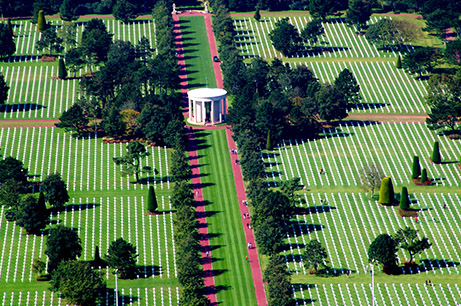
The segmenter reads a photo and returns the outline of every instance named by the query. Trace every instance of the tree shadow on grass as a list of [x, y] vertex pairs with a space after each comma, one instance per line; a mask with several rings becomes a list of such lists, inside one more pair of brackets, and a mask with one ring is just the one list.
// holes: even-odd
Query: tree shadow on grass
[[400, 268], [402, 268], [400, 273], [403, 274], [413, 274], [441, 269], [444, 268], [454, 267], [460, 265], [460, 264], [461, 263], [448, 260], [440, 259], [423, 259], [425, 260], [421, 260], [421, 264], [419, 265], [415, 264], [411, 265], [405, 265]]
[[348, 274], [347, 273], [351, 274], [356, 273], [356, 272], [357, 271], [346, 268], [340, 268], [330, 267], [328, 266], [323, 269], [318, 270], [322, 273], [317, 274], [318, 277], [327, 278], [334, 277], [338, 277], [344, 275]]
[[[289, 232], [293, 234], [296, 234], [296, 236], [299, 236], [303, 234], [311, 233], [315, 231], [319, 231], [323, 229], [324, 227], [323, 225], [319, 224], [307, 224], [303, 221], [292, 220], [293, 227], [289, 227]], [[300, 228], [300, 226], [302, 230], [302, 234], [301, 232]]]
[[295, 210], [295, 214], [304, 215], [309, 214], [322, 213], [326, 213], [330, 212], [335, 209], [336, 209], [336, 207], [327, 205], [316, 205], [318, 206], [300, 207], [296, 207]]
[[0, 112], [2, 112], [6, 111], [11, 112], [26, 111], [39, 110], [43, 108], [47, 108], [47, 106], [42, 105], [34, 103], [20, 103], [16, 104], [8, 104], [0, 105]]
[[[107, 293], [106, 294], [102, 293], [101, 295], [101, 299], [100, 304], [103, 305], [107, 304], [108, 305], [116, 305], [115, 297], [116, 293], [115, 294], [115, 289], [107, 289]], [[122, 306], [125, 305], [131, 305], [139, 300], [139, 297], [133, 296], [135, 297], [129, 297], [131, 296], [126, 294], [122, 295], [120, 290], [119, 291], [118, 305]]]
[[79, 203], [77, 204], [69, 204], [59, 208], [54, 208], [50, 211], [55, 212], [63, 212], [68, 211], [68, 212], [73, 210], [76, 211], [83, 211], [87, 209], [92, 209], [102, 205], [98, 203]]
[[138, 273], [140, 276], [140, 278], [147, 278], [160, 275], [160, 266], [152, 265], [138, 265], [137, 267]]

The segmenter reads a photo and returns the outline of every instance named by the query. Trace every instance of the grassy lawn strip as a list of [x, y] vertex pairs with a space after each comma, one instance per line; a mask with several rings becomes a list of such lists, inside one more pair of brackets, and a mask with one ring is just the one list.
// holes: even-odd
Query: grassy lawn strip
[[208, 87], [212, 88], [216, 87], [216, 82], [211, 60], [211, 56], [205, 27], [204, 18], [200, 16], [194, 17], [180, 17], [181, 27], [181, 34], [183, 42], [184, 54], [187, 69], [188, 84], [190, 89], [201, 87]]
[[199, 150], [201, 179], [204, 186], [204, 197], [208, 202], [206, 209], [208, 214], [207, 219], [213, 260], [213, 268], [215, 272], [215, 281], [217, 289], [218, 301], [226, 305], [255, 305], [256, 301], [250, 266], [244, 261], [247, 255], [246, 244], [240, 218], [240, 214], [227, 143], [224, 129], [197, 133], [198, 144], [204, 149]]

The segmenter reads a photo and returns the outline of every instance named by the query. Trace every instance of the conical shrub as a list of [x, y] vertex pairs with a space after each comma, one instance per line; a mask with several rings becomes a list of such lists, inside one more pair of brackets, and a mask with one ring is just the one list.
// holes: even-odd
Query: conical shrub
[[46, 28], [46, 22], [43, 10], [41, 10], [38, 12], [37, 29], [37, 30], [41, 32], [45, 30]]
[[67, 77], [67, 73], [64, 61], [62, 58], [60, 58], [58, 64], [58, 78], [62, 80], [63, 80]]
[[433, 150], [431, 158], [432, 162], [436, 164], [440, 164], [441, 162], [441, 158], [439, 149], [439, 145], [438, 141], [435, 141], [434, 143]]
[[260, 12], [259, 8], [258, 8], [255, 13], [254, 15], [254, 19], [259, 22], [261, 18]]
[[402, 64], [400, 55], [398, 55], [396, 63], [396, 67], [397, 69], [401, 69], [402, 68]]
[[412, 178], [414, 179], [418, 178], [421, 174], [421, 169], [418, 155], [413, 157], [412, 172]]
[[266, 144], [266, 149], [269, 150], [273, 150], [270, 132], [270, 130], [268, 130]]
[[153, 186], [150, 186], [148, 192], [147, 207], [147, 211], [151, 213], [155, 213], [156, 209], [157, 211], [158, 206], [155, 193]]
[[400, 197], [400, 209], [404, 210], [408, 210], [410, 207], [410, 201], [408, 195], [408, 191], [406, 187], [402, 187], [402, 189]]
[[425, 183], [427, 180], [428, 182], [427, 171], [424, 167], [424, 169], [422, 169], [421, 176], [421, 183]]
[[381, 183], [379, 197], [378, 202], [383, 205], [391, 205], [395, 202], [394, 191], [392, 181], [390, 177], [384, 177]]

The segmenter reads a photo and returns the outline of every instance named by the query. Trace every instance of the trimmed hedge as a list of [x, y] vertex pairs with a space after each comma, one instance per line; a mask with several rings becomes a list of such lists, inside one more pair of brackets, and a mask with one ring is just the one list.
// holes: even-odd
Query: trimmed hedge
[[379, 197], [378, 202], [383, 205], [391, 205], [395, 203], [395, 199], [393, 186], [392, 182], [391, 177], [384, 177], [381, 183]]
[[418, 155], [413, 157], [412, 172], [412, 178], [414, 179], [418, 178], [421, 174], [421, 169]]
[[440, 153], [438, 140], [434, 142], [433, 151], [431, 157], [432, 162], [436, 164], [440, 164], [441, 162], [441, 158]]
[[400, 209], [404, 210], [408, 210], [410, 207], [410, 200], [409, 200], [407, 187], [402, 187], [402, 189], [400, 197]]
[[158, 207], [158, 205], [155, 193], [154, 187], [152, 185], [149, 187], [148, 194], [147, 207], [147, 211], [154, 214]]

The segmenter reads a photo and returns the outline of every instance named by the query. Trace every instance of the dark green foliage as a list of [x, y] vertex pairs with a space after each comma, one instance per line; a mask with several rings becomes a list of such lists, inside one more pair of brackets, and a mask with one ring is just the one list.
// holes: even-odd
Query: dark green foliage
[[41, 10], [38, 12], [37, 29], [38, 31], [42, 32], [47, 28], [47, 24], [45, 18], [43, 10]]
[[3, 57], [8, 57], [12, 55], [16, 50], [16, 47], [14, 39], [12, 30], [8, 24], [0, 23], [0, 58]]
[[405, 54], [402, 60], [402, 67], [408, 72], [417, 73], [421, 79], [423, 73], [432, 71], [433, 63], [439, 57], [432, 48], [426, 47], [422, 48], [418, 48], [410, 52]]
[[427, 170], [424, 168], [423, 167], [421, 174], [421, 183], [424, 183], [428, 181], [429, 180], [427, 174]]
[[458, 20], [459, 11], [458, 13], [453, 11], [440, 8], [430, 12], [431, 13], [422, 14], [426, 22], [426, 26], [424, 30], [429, 32], [433, 32], [440, 38], [445, 41], [445, 30], [452, 27]]
[[366, 32], [366, 38], [370, 43], [378, 45], [378, 47], [387, 50], [391, 50], [391, 47], [396, 46], [403, 44], [407, 44], [419, 38], [422, 34], [421, 29], [417, 27], [411, 22], [403, 20], [391, 19], [386, 18], [382, 18], [377, 22], [370, 25], [369, 26]]
[[59, 10], [60, 14], [62, 20], [66, 21], [70, 21], [77, 20], [79, 16], [76, 13], [76, 1], [72, 0], [63, 0]]
[[62, 225], [58, 225], [50, 230], [50, 235], [48, 236], [46, 244], [47, 248], [44, 253], [49, 257], [48, 268], [48, 272], [51, 272], [55, 270], [61, 261], [74, 260], [81, 255], [82, 250], [80, 238], [78, 236], [77, 232], [73, 230]]
[[59, 264], [57, 268], [52, 274], [52, 278], [50, 282], [50, 290], [54, 292], [58, 292], [62, 298], [65, 298], [67, 303], [74, 305], [95, 305], [98, 300], [98, 296], [104, 296], [106, 289], [106, 285], [101, 274], [99, 272], [92, 269], [89, 263], [72, 260], [70, 261], [64, 261]]
[[269, 35], [275, 49], [281, 52], [284, 56], [288, 56], [293, 55], [297, 48], [300, 41], [299, 33], [295, 27], [288, 22], [288, 18], [284, 18], [276, 22], [274, 30], [271, 31]]
[[258, 246], [258, 250], [261, 254], [271, 256], [279, 253], [284, 245], [283, 240], [285, 236], [280, 223], [279, 220], [275, 220], [272, 216], [268, 216], [263, 219], [254, 227], [255, 233], [255, 241]]
[[43, 229], [45, 228], [48, 222], [48, 214], [43, 197], [43, 193], [40, 193], [41, 200], [39, 201], [33, 196], [29, 196], [24, 199], [23, 200], [16, 216], [17, 224], [25, 229], [26, 233], [35, 234], [39, 233]]
[[8, 95], [9, 87], [5, 81], [3, 74], [3, 73], [0, 72], [0, 105], [2, 105], [7, 101], [8, 97]]
[[105, 110], [103, 113], [103, 119], [101, 123], [101, 126], [104, 130], [107, 136], [112, 137], [122, 136], [126, 130], [126, 126], [121, 119], [120, 113], [117, 107], [109, 107], [111, 108]]
[[407, 187], [402, 187], [402, 190], [400, 196], [400, 209], [404, 210], [408, 210], [410, 207], [411, 202], [410, 201], [408, 194], [408, 192]]
[[60, 208], [64, 206], [64, 204], [68, 202], [69, 197], [66, 184], [61, 177], [57, 172], [56, 174], [51, 174], [47, 176], [44, 180], [42, 184], [42, 190], [44, 193], [46, 201], [53, 207]]
[[316, 98], [318, 105], [318, 112], [321, 118], [328, 122], [332, 120], [339, 120], [343, 119], [347, 117], [347, 101], [342, 93], [336, 87], [329, 84], [324, 84], [321, 88], [316, 94]]
[[400, 248], [407, 251], [410, 257], [409, 262], [412, 263], [414, 255], [422, 253], [426, 249], [430, 248], [431, 244], [428, 242], [428, 238], [423, 238], [419, 240], [417, 238], [418, 234], [418, 230], [410, 228], [411, 227], [407, 227], [403, 229], [399, 229], [392, 237], [397, 243], [397, 245], [400, 245]]
[[267, 133], [266, 148], [268, 150], [273, 150], [272, 142], [271, 141], [270, 131], [269, 129]]
[[446, 48], [444, 52], [444, 58], [447, 63], [457, 65], [461, 65], [461, 40], [452, 40], [447, 43]]
[[158, 206], [154, 188], [151, 184], [151, 186], [149, 186], [147, 204], [147, 211], [151, 213], [155, 213], [156, 209], [157, 211]]
[[391, 205], [395, 203], [395, 199], [393, 186], [392, 181], [390, 177], [384, 177], [381, 182], [381, 184], [378, 202], [383, 205]]
[[126, 0], [117, 0], [114, 6], [113, 5], [112, 13], [116, 20], [119, 20], [123, 22], [123, 23], [127, 23], [132, 19], [136, 17], [135, 11], [135, 7], [130, 1]]
[[259, 22], [261, 18], [261, 16], [259, 8], [258, 8], [255, 13], [254, 15], [254, 19]]
[[323, 35], [325, 32], [321, 20], [317, 19], [315, 19], [309, 22], [308, 22], [304, 28], [301, 32], [301, 37], [303, 41], [308, 42], [312, 45], [316, 44], [318, 42], [319, 36]]
[[62, 38], [58, 37], [57, 34], [56, 30], [54, 27], [50, 26], [51, 27], [47, 27], [47, 29], [42, 32], [41, 38], [38, 42], [37, 40], [36, 48], [41, 52], [46, 49], [50, 52], [49, 53], [50, 57], [55, 52], [60, 52], [63, 50], [62, 43], [63, 42]]
[[172, 154], [170, 166], [170, 172], [172, 181], [177, 182], [184, 181], [188, 181], [191, 177], [192, 172], [191, 171], [189, 164], [189, 160], [188, 159], [183, 151], [174, 150]]
[[58, 78], [62, 80], [66, 79], [67, 75], [67, 72], [64, 61], [62, 58], [60, 58], [58, 64]]
[[24, 188], [23, 183], [15, 181], [14, 179], [7, 179], [6, 181], [1, 183], [0, 194], [0, 205], [4, 205], [6, 207], [10, 207], [15, 210], [18, 210], [21, 199], [20, 193], [23, 192]]
[[58, 119], [61, 121], [57, 125], [58, 127], [63, 128], [67, 131], [77, 132], [75, 134], [82, 137], [84, 130], [88, 124], [89, 121], [79, 104], [75, 103], [66, 111], [62, 113], [61, 117]]
[[319, 265], [320, 266], [325, 266], [326, 264], [328, 255], [326, 251], [325, 247], [323, 247], [319, 241], [315, 240], [312, 240], [307, 243], [305, 247], [305, 251], [303, 255], [303, 257], [305, 261], [309, 267], [314, 269], [317, 273]]
[[105, 260], [110, 267], [114, 269], [118, 269], [119, 274], [121, 279], [131, 279], [135, 277], [137, 272], [136, 258], [139, 256], [136, 253], [136, 248], [130, 243], [126, 241], [122, 238], [119, 238], [110, 244]]
[[320, 18], [324, 20], [325, 20], [328, 15], [332, 15], [332, 14], [335, 10], [336, 1], [332, 0], [313, 0], [309, 1], [309, 11], [311, 15], [315, 18]]
[[281, 305], [292, 305], [293, 302], [291, 284], [291, 279], [290, 275], [287, 270], [285, 261], [282, 256], [274, 255], [269, 258], [269, 263], [264, 271], [264, 281], [268, 283], [267, 287], [268, 295], [268, 304], [276, 306]]
[[431, 159], [433, 163], [438, 164], [442, 163], [441, 162], [441, 157], [439, 147], [439, 142], [437, 141], [435, 141], [433, 146], [433, 150], [431, 155]]
[[386, 234], [379, 234], [376, 238], [371, 244], [368, 250], [368, 256], [369, 262], [375, 261], [382, 265], [385, 271], [395, 266], [396, 265], [397, 257], [396, 253], [398, 244], [390, 235]]
[[0, 161], [0, 183], [3, 183], [11, 179], [23, 185], [27, 183], [27, 179], [28, 171], [27, 169], [23, 167], [23, 163], [15, 158], [9, 156], [1, 160]]
[[280, 187], [281, 191], [285, 194], [292, 203], [293, 207], [294, 206], [296, 201], [295, 198], [295, 192], [300, 190], [303, 188], [300, 184], [300, 178], [296, 177], [282, 182]]
[[418, 178], [421, 174], [421, 168], [418, 155], [413, 157], [412, 170], [412, 178], [414, 179]]
[[104, 23], [103, 23], [101, 19], [92, 19], [88, 21], [82, 34], [81, 46], [83, 55], [88, 58], [93, 58], [95, 57], [97, 61], [105, 61], [107, 58], [107, 54], [109, 50], [112, 43], [112, 34], [109, 34]]
[[68, 66], [70, 71], [74, 73], [74, 77], [76, 77], [76, 73], [82, 68], [85, 63], [83, 59], [82, 50], [81, 48], [72, 48], [67, 51], [65, 58], [66, 58], [67, 67]]
[[176, 182], [173, 188], [173, 192], [171, 198], [171, 202], [174, 208], [178, 209], [182, 207], [193, 207], [195, 204], [194, 196], [190, 186], [188, 182], [186, 181], [179, 181], [181, 182]]
[[361, 28], [364, 27], [369, 20], [371, 16], [372, 12], [372, 6], [370, 2], [361, 0], [350, 0], [349, 7], [346, 13], [346, 22], [351, 25], [355, 26], [358, 32], [360, 32]]
[[402, 63], [400, 53], [397, 58], [396, 65], [396, 69], [402, 69]]
[[355, 104], [360, 102], [361, 97], [360, 96], [360, 87], [354, 75], [349, 69], [345, 68], [346, 69], [342, 70], [336, 79], [334, 85], [344, 97], [345, 100], [349, 103]]
[[[146, 149], [144, 145], [137, 141], [129, 143], [126, 148], [127, 152], [121, 157], [114, 157], [113, 160], [116, 165], [122, 165], [122, 172], [121, 170], [122, 175], [135, 175], [136, 179], [136, 183], [140, 182], [139, 174], [141, 171], [140, 165], [141, 163], [141, 159], [145, 157], [151, 155]], [[144, 167], [144, 170], [150, 170], [148, 169]]]

